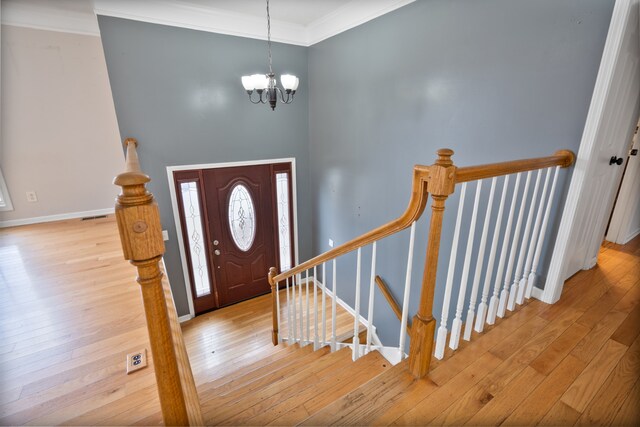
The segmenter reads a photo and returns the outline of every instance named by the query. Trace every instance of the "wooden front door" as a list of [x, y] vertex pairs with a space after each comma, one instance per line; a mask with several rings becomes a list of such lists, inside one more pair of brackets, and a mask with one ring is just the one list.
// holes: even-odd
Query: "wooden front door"
[[[258, 165], [178, 171], [174, 174], [182, 232], [195, 312], [199, 313], [238, 302], [270, 292], [267, 274], [269, 267], [288, 268], [293, 260], [293, 231], [292, 227], [293, 207], [291, 203], [291, 163]], [[283, 223], [283, 201], [287, 201], [286, 220]], [[283, 188], [283, 178], [287, 184]]]
[[204, 170], [203, 175], [207, 200], [207, 206], [212, 258], [217, 287], [219, 306], [227, 305], [269, 292], [270, 288], [267, 278], [267, 272], [269, 268], [276, 265], [276, 245], [274, 233], [274, 205], [271, 181], [270, 164], [257, 166], [235, 167]]

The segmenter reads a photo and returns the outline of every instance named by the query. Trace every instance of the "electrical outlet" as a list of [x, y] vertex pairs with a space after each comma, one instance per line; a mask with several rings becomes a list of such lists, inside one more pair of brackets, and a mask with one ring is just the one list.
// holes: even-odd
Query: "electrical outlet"
[[330, 237], [329, 242], [329, 247], [333, 248], [334, 246], [334, 242]]
[[141, 350], [127, 355], [127, 375], [133, 372], [143, 368], [147, 366], [146, 349]]
[[169, 239], [169, 235], [167, 230], [162, 230], [162, 234], [163, 238], [164, 241], [168, 241]]
[[37, 195], [35, 191], [27, 191], [26, 193], [26, 197], [28, 202], [37, 202]]

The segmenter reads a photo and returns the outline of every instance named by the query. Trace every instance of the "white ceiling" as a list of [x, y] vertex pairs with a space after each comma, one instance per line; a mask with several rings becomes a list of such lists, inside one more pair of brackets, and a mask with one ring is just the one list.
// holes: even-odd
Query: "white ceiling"
[[[51, 30], [84, 34], [99, 35], [96, 14], [123, 18], [212, 32], [262, 39], [266, 39], [266, 2], [261, 0], [52, 0], [2, 0], [2, 23]], [[270, 9], [272, 20], [272, 40], [280, 42], [308, 46], [363, 23], [410, 3], [415, 0], [270, 0]]]

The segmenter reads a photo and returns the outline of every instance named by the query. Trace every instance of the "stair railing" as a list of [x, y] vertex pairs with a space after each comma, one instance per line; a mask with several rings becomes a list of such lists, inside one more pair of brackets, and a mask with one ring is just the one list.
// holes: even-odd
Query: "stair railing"
[[158, 208], [153, 196], [145, 186], [151, 179], [141, 171], [136, 150], [138, 142], [133, 138], [127, 138], [124, 143], [127, 151], [125, 170], [114, 179], [114, 184], [122, 187], [122, 191], [117, 199], [115, 210], [124, 257], [132, 263], [137, 269], [149, 336], [160, 403], [165, 425], [203, 425], [200, 404], [170, 288], [163, 275], [160, 265], [165, 250]]
[[[274, 346], [283, 341], [296, 342], [302, 345], [313, 343], [315, 348], [330, 344], [332, 351], [347, 346], [352, 349], [354, 360], [372, 350], [389, 351], [388, 347], [372, 343], [374, 296], [377, 248], [379, 241], [410, 227], [409, 248], [400, 319], [399, 342], [395, 352], [398, 361], [405, 358], [404, 348], [408, 329], [411, 337], [408, 359], [409, 370], [416, 378], [422, 378], [428, 373], [433, 351], [436, 322], [433, 316], [434, 297], [445, 201], [461, 183], [461, 195], [442, 309], [442, 316], [437, 336], [435, 356], [441, 358], [448, 333], [447, 322], [455, 272], [455, 263], [468, 181], [477, 181], [474, 205], [456, 309], [450, 340], [452, 349], [457, 347], [462, 326], [462, 317], [473, 249], [482, 181], [491, 178], [490, 201], [486, 211], [471, 293], [471, 304], [467, 314], [464, 338], [469, 340], [474, 317], [477, 323], [476, 330], [480, 332], [485, 322], [495, 321], [494, 312], [499, 316], [504, 315], [504, 307], [511, 310], [530, 296], [534, 285], [545, 233], [549, 222], [549, 214], [559, 167], [568, 167], [574, 163], [574, 154], [566, 150], [557, 151], [553, 156], [470, 167], [456, 168], [451, 159], [453, 150], [441, 149], [434, 164], [430, 166], [414, 166], [411, 196], [408, 207], [399, 218], [281, 273], [273, 266], [269, 272], [269, 281], [272, 287], [273, 325], [272, 337]], [[504, 273], [508, 243], [503, 245], [496, 280], [504, 280], [506, 285], [498, 299], [496, 293], [487, 307], [487, 301], [503, 216], [506, 191], [503, 189], [489, 256], [489, 261], [477, 316], [475, 310], [498, 177], [505, 176], [503, 187], [508, 188], [510, 175], [516, 174], [516, 181], [504, 241], [512, 242], [507, 271]], [[336, 332], [337, 278], [336, 259], [356, 250], [355, 306], [353, 310], [354, 322], [351, 343], [340, 343]], [[424, 211], [430, 193], [432, 209], [418, 310], [408, 327], [408, 306], [411, 283], [413, 252], [415, 237], [415, 223]], [[369, 286], [368, 317], [363, 323], [360, 316], [361, 270], [362, 247], [372, 245], [371, 268]], [[534, 195], [528, 210], [524, 235], [515, 270], [514, 266], [532, 171], [537, 171]], [[331, 298], [331, 331], [327, 338], [326, 297]], [[359, 322], [367, 325], [367, 338], [364, 347], [359, 342]], [[540, 185], [542, 169], [546, 169], [545, 183], [536, 210], [534, 206]], [[524, 195], [520, 197], [518, 191], [522, 172], [527, 172]], [[511, 232], [516, 203], [521, 203], [515, 231]], [[327, 288], [327, 266], [330, 262], [332, 291]], [[547, 197], [547, 188], [551, 171], [554, 167], [553, 185]], [[279, 297], [282, 291], [286, 300], [285, 320]], [[314, 335], [309, 331], [313, 311]], [[280, 331], [286, 324], [287, 336], [283, 337]], [[313, 307], [310, 311], [310, 282]], [[322, 282], [318, 278], [318, 269], [322, 274]], [[392, 295], [385, 295], [391, 304]], [[317, 304], [320, 291], [321, 306]], [[510, 289], [506, 284], [514, 280]]]

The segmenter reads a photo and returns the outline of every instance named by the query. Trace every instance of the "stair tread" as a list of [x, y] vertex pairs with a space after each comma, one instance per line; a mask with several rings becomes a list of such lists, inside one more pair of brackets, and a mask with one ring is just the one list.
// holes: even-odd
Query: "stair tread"
[[257, 424], [282, 425], [294, 425], [304, 420], [349, 392], [357, 388], [388, 369], [391, 365], [376, 350], [359, 359], [347, 369], [337, 371], [325, 378], [311, 389], [290, 398], [265, 412], [264, 416], [257, 417], [251, 420]]
[[327, 425], [336, 424], [345, 425], [349, 424], [366, 425], [368, 419], [373, 419], [376, 413], [375, 409], [392, 399], [417, 380], [408, 372], [407, 362], [403, 361], [380, 374], [364, 384], [341, 397], [303, 421], [301, 425]]
[[212, 391], [217, 394], [221, 395], [229, 393], [230, 391], [250, 382], [253, 379], [259, 378], [272, 372], [275, 367], [286, 366], [297, 361], [305, 355], [312, 353], [312, 349], [307, 347], [301, 348], [296, 344], [286, 347], [290, 351], [275, 353], [277, 354], [259, 360], [226, 375], [218, 380], [210, 382], [201, 390], [205, 392]]
[[287, 398], [296, 392], [292, 389], [299, 390], [303, 387], [309, 386], [317, 382], [320, 377], [328, 371], [339, 368], [348, 363], [352, 363], [350, 359], [350, 352], [346, 349], [332, 353], [328, 353], [316, 359], [313, 363], [309, 363], [293, 371], [286, 370], [281, 375], [280, 379], [250, 393], [245, 393], [238, 399], [234, 399], [224, 405], [217, 405], [213, 415], [214, 419], [209, 421], [214, 424], [240, 424], [276, 404], [281, 400]]

